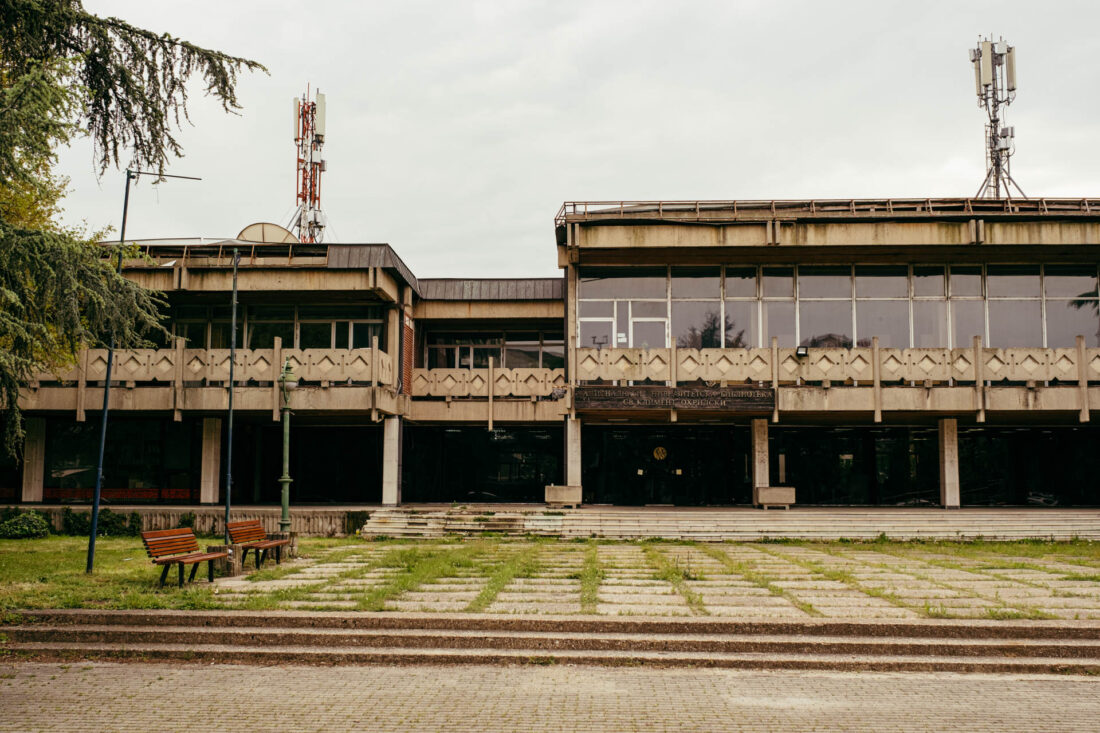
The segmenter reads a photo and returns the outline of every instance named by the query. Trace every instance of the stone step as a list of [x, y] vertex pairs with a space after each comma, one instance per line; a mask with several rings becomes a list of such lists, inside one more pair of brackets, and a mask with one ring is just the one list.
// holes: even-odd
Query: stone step
[[1100, 666], [1096, 661], [1055, 657], [1036, 657], [1023, 659], [1000, 657], [899, 656], [803, 654], [563, 650], [497, 649], [415, 649], [395, 647], [342, 647], [318, 648], [311, 646], [230, 646], [214, 644], [143, 644], [139, 646], [103, 643], [79, 645], [46, 642], [7, 644], [9, 651], [41, 659], [126, 659], [144, 661], [176, 660], [201, 663], [346, 665], [351, 664], [453, 665], [462, 664], [551, 664], [748, 669], [775, 669], [865, 671], [1042, 674], [1099, 674]]

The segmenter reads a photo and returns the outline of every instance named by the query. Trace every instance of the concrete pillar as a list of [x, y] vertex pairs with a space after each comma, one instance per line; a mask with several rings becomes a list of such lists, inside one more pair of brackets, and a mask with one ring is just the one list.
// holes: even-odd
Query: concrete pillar
[[401, 433], [399, 417], [386, 417], [383, 422], [383, 461], [382, 484], [382, 504], [390, 506], [395, 506], [401, 503], [401, 490], [400, 478], [401, 474], [400, 455], [401, 451], [400, 440]]
[[566, 417], [565, 422], [566, 484], [570, 486], [582, 486], [581, 463], [581, 420], [574, 417]]
[[23, 451], [23, 468], [21, 501], [26, 502], [42, 502], [44, 494], [45, 422], [43, 417], [26, 417], [25, 422], [25, 439]]
[[959, 462], [957, 431], [957, 418], [939, 419], [938, 436], [940, 472], [940, 495], [941, 505], [947, 508], [956, 508], [960, 507]]
[[209, 504], [219, 503], [220, 479], [222, 472], [221, 459], [222, 437], [222, 418], [203, 418], [201, 462], [200, 493], [200, 503]]
[[770, 486], [769, 465], [768, 420], [762, 419], [752, 419], [751, 429], [752, 433], [752, 477], [754, 489]]

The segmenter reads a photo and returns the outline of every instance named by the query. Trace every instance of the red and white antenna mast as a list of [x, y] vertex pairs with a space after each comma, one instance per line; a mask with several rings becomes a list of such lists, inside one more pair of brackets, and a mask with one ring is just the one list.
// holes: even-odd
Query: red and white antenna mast
[[326, 220], [321, 208], [321, 175], [327, 168], [327, 162], [321, 157], [325, 134], [326, 111], [325, 96], [317, 90], [315, 102], [309, 99], [309, 85], [303, 97], [294, 99], [295, 134], [294, 139], [297, 150], [296, 196], [297, 208], [288, 226], [302, 243], [318, 243], [322, 241]]

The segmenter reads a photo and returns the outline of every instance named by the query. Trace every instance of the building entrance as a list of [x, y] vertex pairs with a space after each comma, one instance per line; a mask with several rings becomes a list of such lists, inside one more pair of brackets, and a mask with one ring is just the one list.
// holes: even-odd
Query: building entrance
[[750, 432], [746, 426], [612, 426], [586, 425], [582, 431], [582, 449], [584, 501], [591, 504], [694, 506], [748, 504], [751, 500]]

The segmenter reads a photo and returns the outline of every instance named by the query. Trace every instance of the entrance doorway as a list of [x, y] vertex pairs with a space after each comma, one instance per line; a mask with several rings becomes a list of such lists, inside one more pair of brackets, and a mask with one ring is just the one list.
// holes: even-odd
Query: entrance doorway
[[615, 426], [585, 425], [582, 431], [582, 481], [585, 503], [628, 505], [660, 505], [693, 506], [747, 504], [751, 502], [750, 432], [747, 426], [709, 426], [691, 425], [669, 426]]

